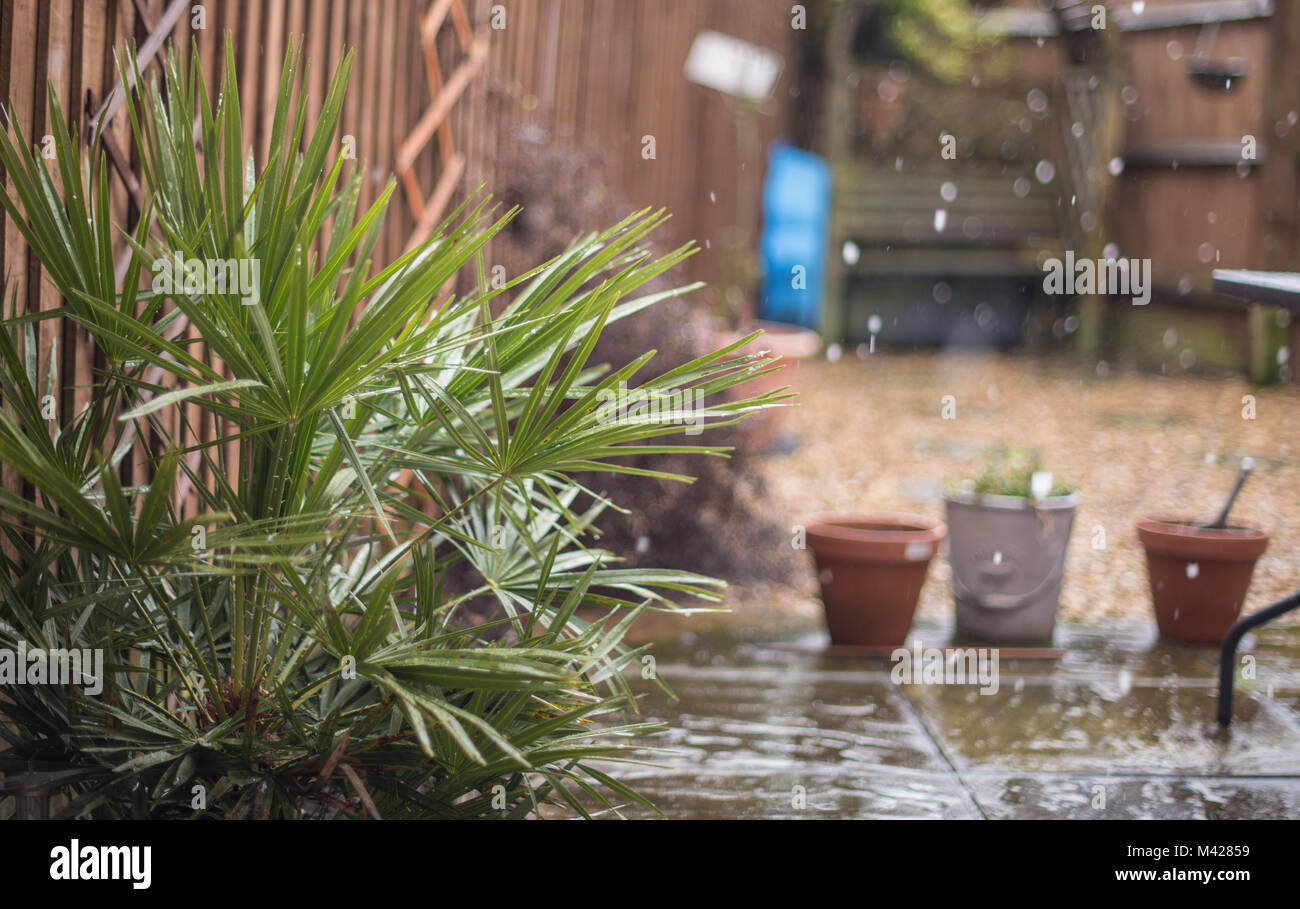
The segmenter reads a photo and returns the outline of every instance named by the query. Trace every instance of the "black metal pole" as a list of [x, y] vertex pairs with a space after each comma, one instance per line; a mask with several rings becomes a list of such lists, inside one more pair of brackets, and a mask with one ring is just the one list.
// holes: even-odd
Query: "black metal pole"
[[1300, 607], [1300, 592], [1288, 598], [1273, 604], [1236, 622], [1226, 636], [1222, 645], [1220, 664], [1220, 678], [1218, 702], [1218, 723], [1225, 727], [1230, 725], [1232, 717], [1232, 698], [1235, 670], [1235, 656], [1237, 647], [1242, 637], [1253, 628]]

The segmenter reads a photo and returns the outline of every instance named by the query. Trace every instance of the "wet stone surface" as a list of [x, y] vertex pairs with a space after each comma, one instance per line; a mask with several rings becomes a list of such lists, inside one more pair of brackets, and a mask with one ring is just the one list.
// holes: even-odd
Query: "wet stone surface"
[[[675, 701], [638, 680], [643, 718], [668, 723], [654, 766], [624, 764], [610, 770], [674, 818], [1300, 818], [1300, 625], [1266, 628], [1244, 642], [1233, 724], [1226, 732], [1216, 725], [1217, 650], [1158, 641], [1153, 628], [1138, 623], [1112, 626], [1059, 625], [1053, 645], [1064, 651], [1059, 659], [1000, 659], [997, 692], [981, 694], [979, 684], [894, 684], [889, 659], [827, 653], [823, 634], [800, 625], [785, 636], [742, 634], [687, 635], [655, 645], [658, 671], [680, 698]], [[912, 635], [932, 647], [950, 643], [951, 630], [940, 625], [919, 625]], [[628, 816], [650, 816], [645, 809], [624, 809]]]
[[1009, 769], [1046, 772], [1107, 771], [1114, 773], [1193, 773], [1235, 775], [1278, 774], [1300, 776], [1300, 735], [1277, 706], [1238, 697], [1232, 730], [1222, 733], [1214, 719], [1216, 692], [1206, 688], [1132, 687], [1126, 694], [1102, 686], [1050, 682], [1003, 689], [994, 695], [979, 695], [974, 689], [910, 686], [908, 692], [945, 745], [959, 769]]
[[966, 778], [984, 814], [991, 819], [1187, 819], [1289, 819], [1300, 817], [1300, 780], [1205, 777], [1171, 777], [975, 775]]

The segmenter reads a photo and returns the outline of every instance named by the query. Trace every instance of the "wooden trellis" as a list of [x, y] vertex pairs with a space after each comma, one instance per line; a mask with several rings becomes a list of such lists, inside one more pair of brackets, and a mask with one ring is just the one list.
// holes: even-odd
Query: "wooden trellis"
[[[420, 24], [420, 39], [431, 104], [401, 144], [395, 158], [394, 168], [401, 180], [415, 224], [407, 245], [408, 250], [427, 238], [445, 210], [466, 165], [465, 153], [456, 150], [448, 116], [456, 102], [480, 70], [487, 57], [488, 45], [486, 33], [475, 36], [462, 0], [434, 0]], [[415, 171], [416, 160], [435, 135], [438, 135], [441, 172], [431, 195], [426, 199]], [[438, 36], [449, 16], [463, 58], [444, 82], [437, 46]]]

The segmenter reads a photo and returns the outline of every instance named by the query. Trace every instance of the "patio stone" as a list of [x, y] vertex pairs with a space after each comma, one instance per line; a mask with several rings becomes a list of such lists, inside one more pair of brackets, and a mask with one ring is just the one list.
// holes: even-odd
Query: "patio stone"
[[1016, 775], [993, 774], [965, 777], [985, 815], [992, 819], [1103, 819], [1107, 820], [1178, 819], [1288, 819], [1300, 817], [1300, 780], [1209, 777], [1143, 777]]
[[1279, 774], [1300, 776], [1300, 731], [1278, 705], [1245, 696], [1237, 699], [1232, 730], [1221, 732], [1214, 719], [1215, 691], [1208, 687], [1133, 687], [1126, 693], [1098, 685], [1046, 683], [1026, 684], [1018, 690], [1004, 678], [1000, 692], [981, 696], [972, 688], [912, 686], [908, 691], [960, 769], [972, 768], [1050, 771], [1169, 772], [1195, 774]]
[[[1300, 818], [1300, 625], [1267, 628], [1243, 642], [1254, 675], [1238, 682], [1233, 726], [1225, 732], [1215, 722], [1218, 649], [1165, 642], [1147, 624], [1059, 625], [1053, 645], [1064, 651], [1059, 659], [1002, 659], [997, 693], [980, 695], [978, 686], [893, 684], [889, 659], [827, 652], [824, 635], [798, 623], [782, 636], [724, 633], [683, 637], [656, 647], [659, 674], [681, 698], [675, 701], [633, 676], [643, 718], [663, 721], [672, 728], [654, 742], [672, 753], [654, 758], [655, 766], [619, 764], [608, 768], [672, 817], [769, 818]], [[926, 647], [949, 644], [952, 629], [943, 623], [920, 622], [914, 630]], [[631, 816], [651, 816], [647, 810], [624, 809]]]
[[[860, 766], [847, 763], [834, 772], [766, 773], [698, 775], [690, 774], [637, 777], [624, 771], [619, 777], [648, 798], [670, 818], [783, 819], [976, 819], [980, 816], [969, 795], [955, 778], [946, 773]], [[644, 818], [654, 816], [651, 811], [635, 806], [621, 812], [628, 817]]]
[[669, 666], [660, 671], [681, 700], [675, 703], [660, 693], [640, 701], [645, 720], [662, 719], [673, 727], [654, 743], [677, 753], [666, 761], [667, 772], [721, 773], [827, 774], [843, 766], [865, 767], [876, 766], [942, 770], [947, 766], [913, 718], [903, 698], [886, 676], [866, 673], [821, 673], [802, 670], [771, 672], [760, 670], [712, 671]]

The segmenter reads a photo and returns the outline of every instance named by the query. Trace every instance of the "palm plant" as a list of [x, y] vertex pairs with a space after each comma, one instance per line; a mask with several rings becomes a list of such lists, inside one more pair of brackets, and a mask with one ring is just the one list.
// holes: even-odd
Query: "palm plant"
[[[286, 54], [266, 163], [245, 153], [231, 39], [215, 111], [194, 52], [188, 71], [170, 54], [162, 88], [141, 78], [133, 54], [120, 63], [147, 206], [131, 234], [112, 222], [106, 166], [91, 170], [51, 91], [58, 180], [13, 123], [0, 136], [0, 160], [15, 192], [1, 201], [64, 300], [62, 309], [19, 315], [11, 298], [0, 333], [0, 459], [28, 484], [30, 496], [0, 490], [5, 550], [0, 556], [0, 648], [87, 648], [106, 654], [102, 694], [62, 685], [10, 685], [0, 696], [0, 816], [14, 813], [23, 793], [48, 795], [61, 816], [357, 817], [490, 817], [604, 811], [641, 798], [611, 775], [618, 761], [645, 759], [634, 691], [626, 677], [645, 654], [621, 639], [644, 609], [676, 609], [674, 594], [717, 601], [721, 581], [682, 572], [625, 569], [592, 542], [606, 500], [571, 480], [573, 472], [618, 471], [686, 481], [619, 463], [625, 456], [674, 451], [724, 456], [716, 446], [666, 444], [688, 415], [660, 409], [622, 420], [605, 420], [596, 403], [643, 367], [655, 352], [614, 368], [588, 362], [603, 327], [693, 287], [637, 297], [637, 288], [693, 253], [691, 244], [656, 259], [641, 244], [665, 216], [641, 211], [500, 288], [486, 282], [483, 247], [505, 222], [485, 199], [462, 204], [429, 239], [388, 265], [371, 261], [393, 182], [365, 212], [357, 211], [361, 176], [335, 140], [352, 55], [339, 61], [314, 130], [306, 126], [305, 67], [295, 46]], [[38, 378], [35, 323], [46, 318], [69, 318], [86, 331], [101, 356], [89, 408], [49, 420]], [[705, 425], [729, 425], [780, 396], [734, 400], [718, 394], [774, 365], [767, 358], [736, 356], [749, 337], [643, 384], [651, 396], [684, 389], [706, 393]], [[154, 290], [145, 264], [178, 255], [183, 261], [258, 263], [257, 294], [200, 281]], [[147, 439], [148, 476], [122, 481], [127, 453]], [[114, 275], [115, 242], [132, 250], [125, 276]], [[442, 292], [464, 270], [473, 289], [458, 297]], [[219, 431], [196, 432], [196, 413]]]

